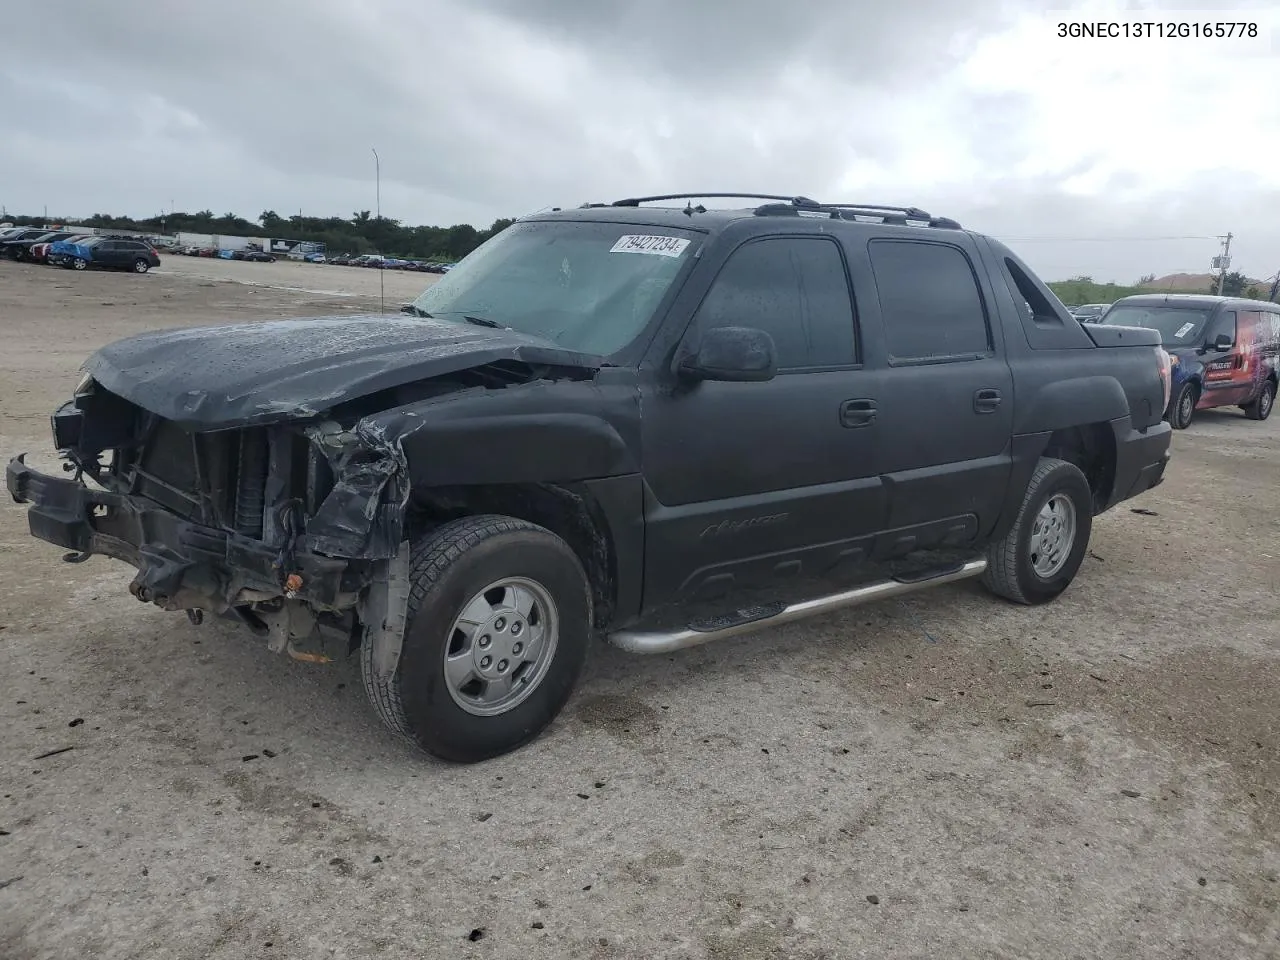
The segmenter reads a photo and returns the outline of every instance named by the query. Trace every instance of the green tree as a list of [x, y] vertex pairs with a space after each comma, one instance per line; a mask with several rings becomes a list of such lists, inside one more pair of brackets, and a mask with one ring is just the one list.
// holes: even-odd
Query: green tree
[[[1248, 278], [1238, 271], [1233, 271], [1226, 274], [1222, 281], [1222, 287], [1221, 296], [1236, 297], [1244, 296], [1247, 289], [1250, 285]], [[1218, 291], [1218, 280], [1214, 278], [1211, 282], [1207, 293], [1216, 295]]]

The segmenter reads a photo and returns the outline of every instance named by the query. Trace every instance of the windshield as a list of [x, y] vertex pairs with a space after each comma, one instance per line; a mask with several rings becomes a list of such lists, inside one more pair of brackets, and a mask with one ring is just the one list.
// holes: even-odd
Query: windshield
[[697, 232], [605, 222], [537, 221], [513, 224], [472, 252], [414, 301], [414, 307], [432, 316], [496, 325], [551, 341], [573, 350], [604, 356], [615, 353], [639, 335], [677, 274], [697, 249]]
[[1096, 315], [1100, 314], [1106, 309], [1106, 305], [1094, 304], [1087, 304], [1076, 308], [1073, 312], [1078, 315]]
[[1149, 328], [1160, 331], [1164, 346], [1188, 346], [1198, 343], [1213, 308], [1188, 308], [1156, 305], [1150, 306], [1128, 305], [1117, 305], [1110, 310], [1102, 321], [1104, 325], [1112, 325]]

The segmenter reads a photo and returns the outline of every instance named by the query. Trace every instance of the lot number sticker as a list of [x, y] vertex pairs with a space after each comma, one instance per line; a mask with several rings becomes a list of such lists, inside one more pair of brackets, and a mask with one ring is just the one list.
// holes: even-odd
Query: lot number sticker
[[1175, 334], [1175, 339], [1183, 339], [1194, 327], [1194, 323], [1186, 323], [1177, 330]]
[[679, 257], [690, 243], [689, 239], [661, 236], [633, 235], [625, 235], [620, 237], [610, 250], [611, 253], [634, 253], [672, 257]]

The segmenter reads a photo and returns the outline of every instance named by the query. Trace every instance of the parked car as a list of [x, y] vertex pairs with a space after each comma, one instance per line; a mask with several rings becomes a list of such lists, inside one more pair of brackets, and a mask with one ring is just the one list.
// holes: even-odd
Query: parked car
[[[496, 235], [395, 316], [330, 317], [151, 332], [105, 346], [90, 357], [74, 395], [53, 414], [54, 445], [75, 475], [39, 473], [18, 456], [7, 465], [7, 490], [29, 509], [30, 532], [80, 560], [91, 553], [125, 559], [137, 568], [131, 594], [166, 610], [228, 615], [301, 660], [328, 660], [359, 650], [365, 686], [378, 715], [394, 732], [445, 760], [473, 762], [512, 750], [536, 737], [566, 705], [596, 635], [634, 653], [661, 653], [976, 576], [996, 595], [1021, 604], [1046, 604], [1067, 590], [1085, 557], [1094, 517], [1162, 482], [1170, 450], [1168, 357], [1156, 331], [1079, 323], [1006, 245], [919, 210], [757, 198], [745, 209], [647, 207], [641, 199], [529, 216]], [[1032, 305], [1024, 317], [1008, 290]]]
[[15, 261], [30, 260], [32, 247], [38, 244], [46, 244], [65, 239], [73, 235], [72, 231], [56, 231], [52, 232], [40, 232], [33, 235], [24, 235], [0, 242], [4, 255]]
[[127, 269], [137, 273], [146, 273], [149, 269], [161, 265], [158, 253], [148, 244], [140, 240], [119, 238], [93, 237], [76, 243], [68, 243], [55, 249], [55, 253], [61, 258], [61, 265], [69, 269], [82, 270], [92, 267], [110, 269]]
[[383, 258], [377, 255], [361, 255], [351, 261], [351, 265], [359, 267], [369, 268], [378, 266], [382, 261]]
[[1088, 323], [1097, 322], [1110, 306], [1110, 304], [1085, 304], [1083, 305], [1071, 308], [1070, 312], [1074, 318], [1083, 323]]
[[[53, 246], [56, 241], [44, 241], [32, 245], [27, 254], [27, 258], [34, 262], [51, 264], [55, 262], [51, 256]], [[61, 239], [63, 241], [72, 242], [87, 239], [93, 234], [75, 234]]]
[[338, 255], [328, 260], [328, 264], [348, 266], [354, 258], [354, 255], [348, 253]]
[[1106, 326], [1143, 328], [1157, 331], [1172, 359], [1172, 385], [1170, 402], [1164, 415], [1175, 429], [1186, 429], [1198, 410], [1237, 405], [1248, 418], [1261, 421], [1270, 417], [1276, 396], [1280, 363], [1280, 304], [1248, 299], [1199, 295], [1155, 294], [1130, 296], [1116, 301], [1100, 322]]
[[254, 262], [275, 262], [277, 258], [260, 250], [245, 250], [243, 251], [237, 251], [234, 255], [235, 259], [239, 259]]

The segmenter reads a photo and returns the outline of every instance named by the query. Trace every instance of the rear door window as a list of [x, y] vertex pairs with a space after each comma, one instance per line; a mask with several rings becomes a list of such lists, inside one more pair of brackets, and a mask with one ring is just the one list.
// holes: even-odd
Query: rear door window
[[974, 269], [964, 251], [950, 245], [918, 241], [874, 240], [869, 246], [891, 362], [977, 359], [991, 353], [992, 345], [986, 310]]

